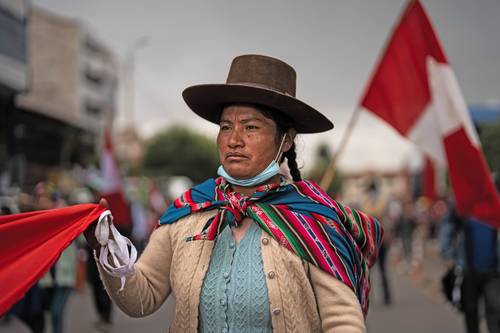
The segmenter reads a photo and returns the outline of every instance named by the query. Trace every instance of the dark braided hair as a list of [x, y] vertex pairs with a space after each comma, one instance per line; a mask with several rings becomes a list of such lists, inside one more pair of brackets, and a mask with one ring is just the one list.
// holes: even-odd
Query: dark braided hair
[[291, 176], [294, 181], [298, 181], [302, 180], [300, 172], [297, 165], [296, 158], [295, 143], [293, 143], [291, 147], [288, 151], [283, 154], [283, 156], [287, 158], [287, 161]]
[[[276, 144], [280, 144], [284, 134], [291, 128], [294, 128], [294, 124], [292, 119], [286, 115], [274, 109], [264, 106], [258, 105], [254, 106], [259, 109], [265, 117], [271, 119], [275, 122], [277, 129], [275, 139]], [[288, 151], [283, 154], [278, 164], [284, 163], [283, 162], [286, 157], [291, 176], [294, 181], [298, 181], [302, 180], [301, 176], [296, 160], [296, 148], [294, 141], [292, 145]]]

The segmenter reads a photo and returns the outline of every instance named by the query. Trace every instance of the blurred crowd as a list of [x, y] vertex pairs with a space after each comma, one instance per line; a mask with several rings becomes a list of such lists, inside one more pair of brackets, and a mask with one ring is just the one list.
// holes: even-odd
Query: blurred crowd
[[[98, 320], [94, 324], [97, 331], [108, 331], [112, 326], [112, 304], [102, 285], [92, 253], [81, 235], [63, 252], [54, 266], [27, 293], [23, 299], [13, 306], [9, 312], [1, 319], [4, 325], [15, 317], [23, 322], [34, 332], [45, 332], [47, 326], [55, 333], [63, 332], [64, 313], [70, 297], [75, 293], [82, 293], [86, 287], [90, 287]], [[97, 203], [101, 195], [99, 173], [94, 169], [85, 170], [77, 168], [71, 171], [49, 175], [46, 181], [37, 183], [29, 193], [16, 188], [0, 191], [1, 216], [38, 210], [61, 208], [71, 205], [87, 203]], [[158, 219], [164, 212], [169, 201], [169, 194], [174, 195], [188, 185], [181, 182], [168, 182], [155, 180], [145, 177], [127, 179], [123, 190], [128, 202], [131, 219], [130, 223], [121, 225], [120, 232], [131, 239], [139, 252], [145, 247], [150, 234], [157, 224]], [[162, 192], [161, 184], [167, 184]]]
[[[482, 317], [486, 318], [491, 332], [498, 332], [493, 328], [500, 323], [500, 244], [497, 239], [498, 231], [475, 219], [458, 215], [450, 198], [430, 199], [426, 197], [410, 198], [385, 197], [380, 194], [375, 183], [367, 186], [364, 199], [350, 204], [382, 221], [386, 233], [374, 274], [380, 274], [381, 285], [373, 286], [375, 301], [390, 306], [394, 301], [387, 265], [391, 265], [395, 269], [417, 277], [423, 273], [424, 263], [428, 256], [440, 253], [443, 273], [452, 270], [461, 272], [460, 298], [451, 301], [464, 315], [468, 332], [479, 332], [474, 329]], [[64, 251], [58, 261], [36, 285], [31, 288], [24, 298], [12, 308], [1, 320], [6, 323], [14, 316], [31, 328], [32, 332], [44, 332], [49, 325], [53, 332], [63, 332], [64, 313], [69, 298], [89, 287], [91, 291], [98, 320], [94, 323], [96, 330], [106, 332], [112, 328], [112, 304], [101, 283], [92, 253], [81, 236]], [[100, 181], [97, 170], [76, 168], [70, 172], [49, 176], [46, 180], [35, 185], [30, 193], [12, 189], [0, 195], [1, 215], [57, 208], [78, 204], [98, 202], [100, 195]], [[177, 196], [191, 184], [184, 179], [152, 179], [147, 177], [127, 178], [124, 188], [132, 219], [129, 225], [120, 226], [120, 233], [130, 237], [139, 252], [145, 247], [150, 234], [172, 198]], [[479, 305], [482, 298], [485, 302], [483, 306]]]
[[381, 248], [377, 264], [381, 279], [381, 286], [372, 286], [375, 290], [380, 289], [384, 305], [390, 305], [393, 301], [390, 280], [386, 268], [388, 264], [393, 266], [394, 270], [405, 273], [418, 279], [423, 277], [425, 260], [436, 260], [441, 263], [442, 277], [440, 284], [443, 296], [456, 310], [462, 313], [467, 333], [479, 332], [480, 322], [484, 318], [489, 332], [500, 332], [500, 252], [499, 231], [486, 221], [469, 216], [461, 216], [457, 211], [451, 197], [431, 199], [423, 196], [413, 199], [392, 197], [388, 198], [380, 195], [375, 182], [367, 186], [365, 199], [351, 204], [358, 207], [363, 211], [381, 220], [385, 231], [384, 243]]

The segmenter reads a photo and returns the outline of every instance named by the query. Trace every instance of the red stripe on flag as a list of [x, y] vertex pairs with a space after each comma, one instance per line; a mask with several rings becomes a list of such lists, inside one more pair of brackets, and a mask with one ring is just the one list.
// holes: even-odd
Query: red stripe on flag
[[449, 164], [449, 170], [450, 178], [455, 196], [457, 209], [460, 214], [473, 216], [485, 221], [491, 222], [496, 228], [500, 227], [500, 203], [497, 191], [494, 187], [489, 171], [488, 167], [481, 151], [476, 147], [472, 145], [463, 127], [443, 139], [448, 160], [454, 161]]
[[103, 183], [100, 195], [108, 201], [110, 209], [114, 217], [113, 223], [118, 227], [122, 227], [122, 231], [126, 229], [131, 229], [132, 225], [132, 220], [130, 210], [124, 194], [121, 176], [117, 161], [114, 155], [110, 129], [105, 129], [104, 146], [101, 155], [101, 168]]
[[447, 63], [446, 58], [422, 7], [418, 1], [411, 1], [394, 31], [392, 36], [384, 53], [362, 100], [361, 105], [369, 110], [390, 124], [402, 135], [406, 135], [424, 111], [431, 98], [427, 73], [426, 60], [427, 56], [431, 56], [441, 63]]
[[436, 182], [435, 175], [436, 177], [436, 172], [433, 161], [429, 157], [425, 156], [424, 166], [422, 172], [422, 194], [426, 197], [432, 200], [436, 200], [438, 196], [436, 188]]

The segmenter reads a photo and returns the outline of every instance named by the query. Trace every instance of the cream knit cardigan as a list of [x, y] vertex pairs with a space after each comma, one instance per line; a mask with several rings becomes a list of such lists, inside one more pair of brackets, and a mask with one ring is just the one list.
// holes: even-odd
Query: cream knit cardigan
[[[173, 224], [159, 227], [152, 234], [148, 245], [142, 255], [134, 266], [134, 272], [128, 276], [124, 290], [119, 292], [120, 280], [108, 275], [99, 267], [101, 277], [109, 295], [122, 311], [133, 317], [143, 317], [155, 312], [173, 291], [176, 301], [175, 318], [167, 332], [195, 333], [198, 328], [198, 308], [202, 284], [209, 265], [213, 245], [213, 241], [183, 241], [186, 237], [199, 233], [206, 222], [216, 211], [210, 211], [190, 215]], [[307, 264], [262, 231], [261, 238], [261, 248], [271, 313], [273, 332], [295, 332], [299, 333], [314, 332], [357, 333], [366, 332], [365, 323], [360, 305], [353, 291], [343, 283], [312, 265]]]

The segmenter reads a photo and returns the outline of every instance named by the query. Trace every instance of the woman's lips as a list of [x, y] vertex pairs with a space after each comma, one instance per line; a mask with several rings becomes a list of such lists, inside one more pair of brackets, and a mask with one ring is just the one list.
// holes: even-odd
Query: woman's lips
[[238, 153], [229, 153], [227, 154], [226, 155], [226, 160], [229, 161], [239, 161], [248, 159], [249, 158], [245, 155]]

